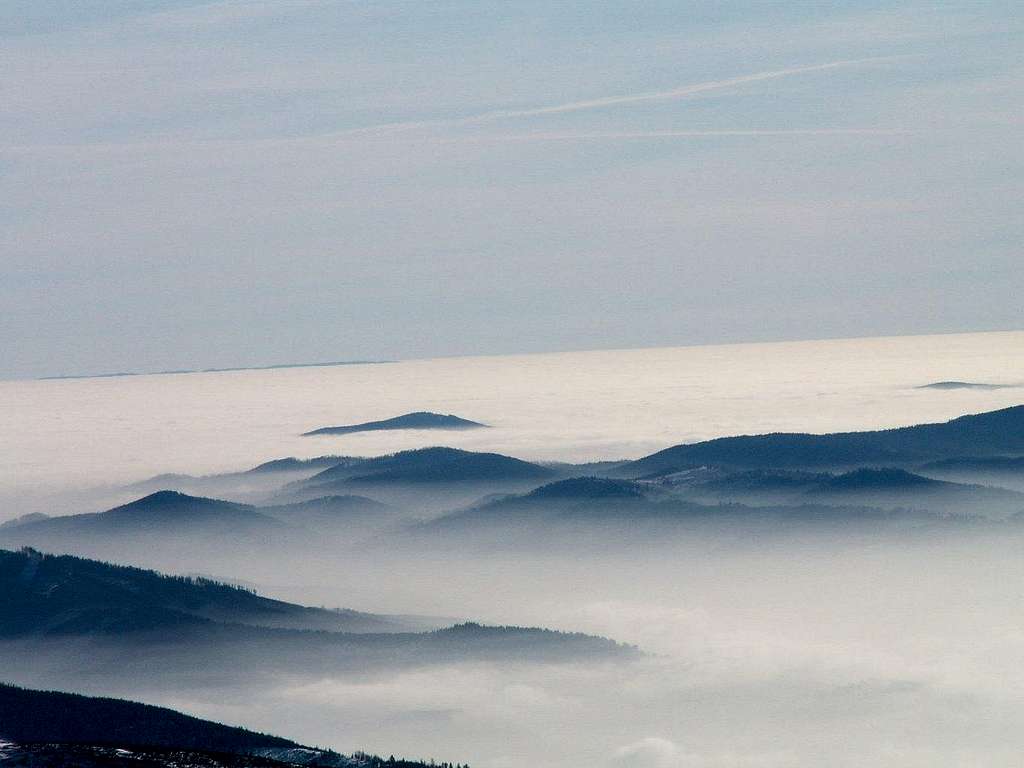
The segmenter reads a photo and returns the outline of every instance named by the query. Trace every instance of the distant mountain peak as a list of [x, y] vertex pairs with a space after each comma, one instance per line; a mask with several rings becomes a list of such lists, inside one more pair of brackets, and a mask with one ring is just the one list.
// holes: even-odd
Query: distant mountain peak
[[34, 513], [28, 513], [4, 522], [0, 524], [0, 529], [15, 527], [49, 519], [49, 515], [42, 513], [36, 512]]
[[1015, 385], [1009, 384], [998, 384], [979, 382], [971, 382], [955, 380], [942, 381], [934, 382], [916, 387], [918, 389], [945, 390], [971, 389], [980, 390], [992, 390], [1012, 387]]
[[484, 428], [488, 425], [459, 417], [452, 414], [441, 414], [424, 411], [418, 411], [383, 420], [349, 425], [323, 427], [304, 433], [305, 436], [350, 434], [359, 432], [413, 429], [425, 429], [452, 430]]
[[221, 510], [225, 511], [234, 510], [252, 510], [252, 506], [201, 496], [194, 496], [173, 490], [158, 490], [143, 497], [111, 509], [101, 514], [122, 514], [145, 511], [153, 512], [162, 511], [171, 512], [178, 511], [199, 512]]
[[555, 474], [553, 470], [530, 462], [497, 453], [477, 452], [442, 446], [433, 446], [408, 450], [367, 459], [352, 465], [340, 465], [326, 470], [305, 481], [306, 487], [316, 487], [328, 482], [337, 481], [356, 484], [405, 483], [436, 483], [478, 482], [504, 480], [529, 480], [549, 478]]

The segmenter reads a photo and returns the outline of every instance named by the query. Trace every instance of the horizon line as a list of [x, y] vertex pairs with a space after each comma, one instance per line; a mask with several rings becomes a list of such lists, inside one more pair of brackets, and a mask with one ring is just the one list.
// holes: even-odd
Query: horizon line
[[0, 382], [11, 381], [56, 381], [65, 380], [233, 372], [304, 368], [333, 367], [356, 365], [384, 365], [405, 362], [450, 359], [525, 356], [601, 352], [619, 352], [658, 349], [673, 349], [703, 347], [851, 341], [1003, 333], [1024, 333], [1024, 328], [1008, 328], [1004, 327], [973, 330], [942, 331], [913, 333], [891, 333], [875, 335], [834, 336], [725, 341], [714, 341], [672, 344], [658, 344], [629, 346], [587, 347], [571, 349], [443, 354], [402, 358], [341, 360], [337, 361], [288, 363], [245, 366], [217, 367], [150, 371], [121, 371], [92, 373], [13, 377], [0, 377]]

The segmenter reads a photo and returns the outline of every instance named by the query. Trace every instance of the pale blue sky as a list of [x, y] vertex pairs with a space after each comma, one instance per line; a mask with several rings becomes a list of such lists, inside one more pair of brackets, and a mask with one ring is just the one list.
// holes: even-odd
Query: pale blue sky
[[0, 10], [0, 377], [265, 364], [287, 362], [1022, 328], [1024, 214], [1024, 15], [1018, 3], [427, 2], [171, 2], [7, 0]]

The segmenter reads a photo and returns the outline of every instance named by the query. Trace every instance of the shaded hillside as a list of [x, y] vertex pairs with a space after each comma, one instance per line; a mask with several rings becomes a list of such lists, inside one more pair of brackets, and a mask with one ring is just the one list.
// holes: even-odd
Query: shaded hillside
[[640, 484], [630, 481], [596, 477], [577, 477], [558, 481], [542, 486], [530, 492], [524, 498], [534, 500], [574, 500], [579, 501], [605, 499], [633, 499], [645, 496], [645, 490]]
[[263, 748], [292, 748], [301, 746], [290, 740], [199, 719], [169, 709], [118, 699], [80, 696], [76, 694], [30, 690], [0, 683], [0, 739], [23, 743], [42, 742], [116, 744], [120, 746], [139, 746], [188, 748], [231, 753], [246, 753]]
[[410, 429], [423, 430], [454, 430], [484, 428], [488, 425], [447, 414], [440, 414], [429, 412], [414, 412], [388, 419], [351, 425], [323, 427], [304, 433], [304, 436], [331, 435], [338, 435], [371, 431], [400, 430]]
[[23, 546], [105, 560], [126, 560], [130, 563], [169, 570], [206, 572], [212, 569], [217, 572], [241, 571], [256, 558], [275, 558], [316, 556], [337, 557], [337, 548], [351, 546], [400, 523], [404, 514], [394, 507], [351, 494], [325, 496], [322, 492], [308, 493], [304, 502], [301, 494], [285, 495], [276, 506], [259, 507], [163, 490], [108, 511], [35, 520], [0, 528], [0, 547], [15, 548]]
[[817, 435], [798, 433], [779, 433], [751, 436], [725, 437], [693, 444], [678, 445], [621, 466], [617, 471], [621, 477], [654, 477], [706, 464], [733, 467], [737, 469], [847, 467], [869, 464], [874, 465], [908, 466], [926, 461], [970, 454], [982, 456], [1024, 452], [1024, 405], [986, 413], [963, 416], [944, 423], [929, 424], [886, 430]]
[[775, 493], [786, 494], [802, 491], [829, 481], [833, 476], [827, 473], [817, 473], [794, 470], [767, 469], [769, 470], [749, 470], [731, 473], [697, 484], [694, 489], [705, 492], [728, 494], [735, 493], [749, 493], [754, 494]]
[[680, 489], [682, 495], [702, 501], [715, 500], [762, 505], [820, 503], [870, 506], [882, 508], [907, 507], [926, 509], [939, 513], [1003, 517], [1024, 510], [1024, 494], [1004, 489], [940, 481], [895, 468], [860, 468], [840, 475], [780, 470], [746, 470]]
[[1000, 517], [1017, 514], [1024, 511], [1024, 494], [1000, 488], [962, 484], [932, 479], [900, 469], [890, 468], [879, 469], [861, 468], [825, 481], [809, 490], [807, 494], [812, 500], [828, 499], [880, 506], [913, 506], [949, 514], [982, 515]]
[[53, 517], [25, 523], [16, 527], [14, 533], [18, 536], [105, 536], [129, 533], [161, 532], [178, 533], [188, 530], [218, 531], [240, 535], [248, 533], [263, 533], [284, 527], [281, 522], [260, 513], [252, 506], [164, 490], [155, 492], [132, 502], [102, 512]]
[[0, 529], [11, 529], [23, 525], [38, 522], [49, 519], [49, 515], [41, 513], [29, 513], [1, 523], [0, 524]]
[[391, 669], [474, 660], [548, 662], [630, 658], [636, 651], [604, 638], [524, 627], [489, 627], [471, 624], [445, 630], [361, 633], [282, 628], [303, 619], [339, 618], [333, 613], [269, 600], [243, 590], [203, 580], [182, 579], [75, 558], [46, 556], [30, 551], [0, 553], [0, 666], [14, 682], [50, 685], [89, 680], [192, 688], [217, 683], [251, 681], [254, 669], [265, 675], [321, 676], [325, 673]]
[[[381, 758], [360, 752], [347, 756], [330, 751], [306, 747], [287, 739], [189, 716], [171, 709], [125, 700], [52, 691], [31, 690], [0, 683], [0, 766], [32, 768], [94, 768], [120, 766], [139, 768], [282, 768], [289, 765], [322, 768], [428, 768], [424, 762]], [[438, 768], [469, 768], [445, 763], [431, 763]]]
[[997, 474], [1009, 474], [1013, 475], [1024, 474], [1024, 456], [1008, 457], [1002, 456], [994, 457], [957, 457], [928, 463], [921, 466], [919, 471], [929, 471], [936, 472], [945, 471], [954, 472], [958, 471]]
[[802, 532], [844, 530], [867, 536], [894, 531], [962, 530], [999, 524], [1024, 508], [1024, 495], [997, 489], [939, 483], [898, 471], [860, 470], [845, 475], [779, 470], [750, 470], [727, 475], [699, 473], [683, 478], [678, 485], [663, 481], [630, 481], [601, 478], [573, 478], [554, 482], [525, 493], [488, 498], [474, 505], [419, 524], [407, 526], [394, 536], [412, 546], [443, 548], [456, 552], [466, 547], [488, 550], [522, 549], [526, 551], [622, 551], [622, 546], [657, 546], [683, 536], [706, 533], [744, 538]]
[[843, 474], [825, 479], [818, 484], [818, 488], [821, 492], [852, 493], [881, 490], [886, 491], [906, 491], [910, 492], [946, 490], [959, 487], [954, 484], [937, 481], [897, 468], [861, 468]]
[[288, 768], [293, 765], [264, 757], [202, 750], [159, 747], [138, 747], [114, 744], [13, 743], [0, 741], [0, 765], [4, 768]]
[[304, 485], [313, 486], [340, 481], [355, 484], [442, 484], [537, 480], [552, 477], [555, 473], [549, 468], [500, 454], [474, 452], [444, 447], [432, 447], [406, 451], [368, 459], [356, 465], [333, 467], [311, 477]]
[[359, 459], [352, 457], [336, 455], [326, 455], [305, 459], [289, 457], [272, 460], [262, 463], [241, 474], [262, 474], [283, 472], [288, 473], [302, 471], [318, 471], [347, 462], [358, 461]]
[[238, 495], [246, 496], [254, 492], [258, 494], [267, 492], [282, 482], [298, 480], [337, 465], [358, 462], [363, 459], [345, 456], [326, 455], [305, 459], [287, 457], [270, 460], [245, 470], [204, 475], [194, 475], [175, 473], [164, 473], [125, 486], [125, 490], [142, 493], [170, 489], [184, 492], [193, 495], [233, 496]]
[[68, 556], [47, 555], [29, 549], [18, 552], [0, 550], [0, 637], [30, 634], [57, 635], [98, 633], [115, 634], [217, 621], [277, 628], [312, 629], [351, 632], [396, 632], [421, 627], [425, 620], [377, 615], [348, 610], [332, 611], [301, 606], [260, 596], [251, 591], [207, 579], [168, 576], [151, 571]]

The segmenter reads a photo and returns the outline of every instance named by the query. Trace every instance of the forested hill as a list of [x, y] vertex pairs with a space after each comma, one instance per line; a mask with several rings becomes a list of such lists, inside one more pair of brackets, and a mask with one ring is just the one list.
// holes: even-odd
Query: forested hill
[[0, 683], [0, 738], [17, 743], [45, 742], [115, 744], [122, 746], [170, 747], [239, 753], [245, 753], [264, 748], [292, 748], [302, 746], [290, 740], [196, 718], [169, 709], [118, 699], [81, 696], [76, 694], [30, 690]]
[[886, 466], [902, 466], [960, 456], [997, 456], [1024, 453], [1024, 405], [984, 413], [962, 416], [947, 422], [918, 425], [885, 430], [826, 434], [780, 433], [726, 437], [695, 443], [674, 446], [618, 467], [615, 474], [627, 477], [647, 477], [658, 476], [701, 465], [726, 466], [743, 469], [845, 467], [861, 465]]
[[[280, 768], [300, 766], [307, 768], [429, 768], [426, 762], [380, 757], [362, 752], [346, 755], [327, 750], [307, 747], [287, 739], [197, 718], [166, 708], [126, 700], [51, 691], [30, 690], [0, 682], [0, 765], [22, 768], [186, 768]], [[466, 768], [470, 766], [429, 762], [435, 768]]]
[[177, 626], [212, 620], [265, 627], [361, 632], [382, 632], [409, 629], [400, 619], [346, 610], [332, 611], [306, 607], [264, 597], [248, 590], [203, 578], [170, 576], [142, 569], [64, 555], [50, 555], [26, 548], [16, 552], [0, 549], [0, 637], [32, 633], [53, 634], [102, 632], [107, 633]]

